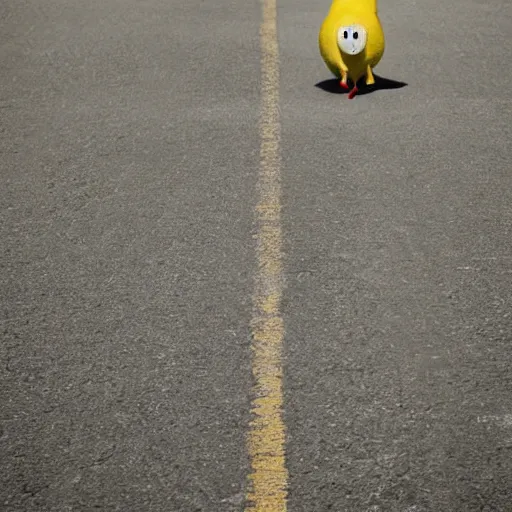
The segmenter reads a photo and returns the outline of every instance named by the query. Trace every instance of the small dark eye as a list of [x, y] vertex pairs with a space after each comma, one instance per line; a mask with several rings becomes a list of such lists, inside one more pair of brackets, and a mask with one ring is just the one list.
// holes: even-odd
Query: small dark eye
[[348, 35], [347, 31], [344, 31], [343, 35], [344, 39], [348, 39]]
[[354, 32], [353, 34], [353, 38], [356, 39], [358, 39], [358, 32]]

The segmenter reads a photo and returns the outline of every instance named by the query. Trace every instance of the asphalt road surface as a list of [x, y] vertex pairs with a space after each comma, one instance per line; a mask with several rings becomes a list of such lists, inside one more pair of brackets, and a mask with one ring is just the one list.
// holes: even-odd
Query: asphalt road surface
[[[253, 382], [251, 356], [254, 279], [257, 271], [255, 213], [260, 166], [261, 6], [257, 1], [97, 0], [1, 0], [0, 13], [0, 511], [243, 512], [251, 463], [247, 445]], [[318, 52], [317, 31], [331, 3], [327, 0], [278, 0], [280, 169], [284, 288], [280, 310], [285, 328], [282, 357], [288, 512], [512, 512], [512, 85], [512, 4], [507, 1], [380, 0], [379, 7], [387, 44], [375, 90], [350, 100], [337, 87]]]

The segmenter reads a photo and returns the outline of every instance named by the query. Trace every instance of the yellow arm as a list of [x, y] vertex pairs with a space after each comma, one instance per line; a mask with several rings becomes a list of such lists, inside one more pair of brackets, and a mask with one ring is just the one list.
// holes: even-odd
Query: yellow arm
[[320, 52], [326, 64], [332, 73], [339, 78], [346, 78], [346, 74], [348, 69], [342, 58], [337, 41], [337, 31], [339, 27], [335, 17], [327, 16], [320, 29], [319, 36], [319, 44]]

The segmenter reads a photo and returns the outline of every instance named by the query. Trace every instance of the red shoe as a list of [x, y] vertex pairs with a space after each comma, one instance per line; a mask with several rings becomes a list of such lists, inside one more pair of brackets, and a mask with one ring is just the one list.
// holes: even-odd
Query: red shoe
[[350, 92], [348, 96], [349, 99], [353, 99], [356, 95], [358, 91], [358, 90], [357, 86], [354, 86], [352, 90]]

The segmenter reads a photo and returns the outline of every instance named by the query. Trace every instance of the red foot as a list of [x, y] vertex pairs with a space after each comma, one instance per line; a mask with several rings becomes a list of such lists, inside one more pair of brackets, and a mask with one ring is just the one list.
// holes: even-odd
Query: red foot
[[348, 84], [346, 82], [340, 81], [340, 85], [343, 89], [348, 90], [349, 88]]
[[353, 99], [356, 95], [358, 91], [358, 90], [357, 86], [354, 86], [352, 90], [350, 92], [348, 96], [349, 99]]

